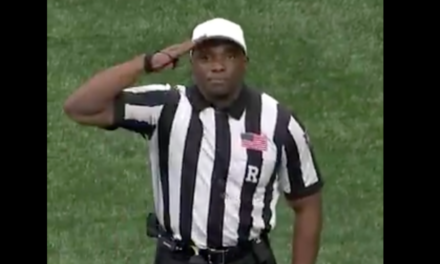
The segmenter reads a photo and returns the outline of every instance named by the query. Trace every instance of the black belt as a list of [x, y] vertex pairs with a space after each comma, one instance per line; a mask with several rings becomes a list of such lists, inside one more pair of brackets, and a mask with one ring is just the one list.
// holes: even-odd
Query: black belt
[[240, 245], [235, 247], [231, 247], [218, 249], [198, 249], [194, 247], [188, 246], [183, 246], [178, 250], [171, 252], [174, 258], [181, 260], [188, 259], [192, 257], [198, 256], [200, 257], [209, 263], [215, 263], [221, 264], [235, 262], [245, 258], [252, 255], [252, 246], [250, 241], [247, 245]]
[[193, 262], [195, 263], [200, 263], [206, 261], [202, 263], [224, 264], [229, 263], [251, 262], [248, 258], [256, 259], [258, 263], [276, 263], [271, 249], [268, 243], [267, 232], [263, 232], [261, 240], [244, 241], [240, 241], [237, 246], [217, 249], [198, 249], [193, 247], [192, 243], [186, 243], [183, 241], [177, 241], [162, 228], [158, 221], [155, 214], [149, 214], [147, 218], [147, 235], [158, 239], [158, 246], [168, 251], [173, 258], [192, 262], [196, 258], [201, 259], [201, 262]]

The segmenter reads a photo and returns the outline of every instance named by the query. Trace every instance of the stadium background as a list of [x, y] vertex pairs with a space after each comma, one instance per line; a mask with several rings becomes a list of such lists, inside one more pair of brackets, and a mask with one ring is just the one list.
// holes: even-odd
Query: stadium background
[[[78, 127], [63, 116], [62, 103], [71, 91], [97, 70], [125, 60], [145, 51], [151, 51], [182, 41], [196, 24], [205, 19], [220, 16], [240, 22], [245, 29], [251, 60], [248, 78], [249, 83], [260, 87], [294, 109], [308, 127], [327, 183], [325, 191], [325, 228], [319, 264], [383, 264], [383, 191], [383, 12], [382, 1], [336, 0], [196, 0], [155, 0], [49, 0], [47, 29], [48, 53], [47, 61], [48, 75], [48, 209], [47, 213], [48, 229], [47, 251], [49, 264], [92, 264], [149, 263], [153, 250], [153, 242], [145, 237], [145, 212], [152, 208], [150, 179], [146, 170], [144, 141], [140, 138], [121, 131], [110, 133]], [[281, 201], [278, 213], [278, 226], [273, 235], [273, 243], [280, 264], [289, 264], [291, 229], [291, 213]], [[147, 77], [149, 82], [184, 83], [188, 81], [188, 67], [184, 60], [176, 71]]]

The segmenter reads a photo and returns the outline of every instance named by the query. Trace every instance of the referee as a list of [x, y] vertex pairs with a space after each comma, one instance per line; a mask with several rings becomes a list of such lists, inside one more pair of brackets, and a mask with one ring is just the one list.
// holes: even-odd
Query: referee
[[[99, 127], [109, 130], [121, 128], [140, 134], [149, 140], [150, 160], [154, 193], [155, 213], [149, 215], [147, 230], [149, 235], [157, 238], [156, 264], [210, 263], [215, 264], [276, 264], [270, 245], [268, 235], [275, 225], [275, 208], [280, 194], [284, 193], [295, 214], [294, 230], [292, 238], [292, 264], [314, 264], [318, 253], [322, 219], [320, 190], [323, 185], [303, 128], [295, 117], [268, 94], [259, 92], [246, 85], [243, 81], [248, 61], [248, 53], [243, 32], [240, 26], [228, 20], [217, 18], [199, 24], [194, 30], [192, 40], [166, 48], [160, 51], [138, 56], [133, 59], [100, 72], [84, 84], [65, 101], [64, 110], [70, 118], [79, 124]], [[193, 85], [173, 85], [153, 84], [130, 88], [144, 72], [149, 74], [175, 67], [179, 57], [190, 52]]]

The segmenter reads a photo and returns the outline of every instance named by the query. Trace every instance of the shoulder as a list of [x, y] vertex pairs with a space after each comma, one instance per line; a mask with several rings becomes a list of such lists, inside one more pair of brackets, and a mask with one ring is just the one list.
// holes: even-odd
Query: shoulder
[[277, 112], [273, 111], [278, 108], [278, 102], [275, 98], [268, 94], [264, 92], [263, 93], [263, 89], [259, 89], [251, 86], [246, 86], [246, 99], [249, 103], [254, 104], [260, 104], [262, 109], [271, 109], [270, 113], [274, 114]]
[[145, 93], [155, 91], [167, 91], [172, 89], [172, 86], [169, 84], [145, 84], [147, 85], [136, 86], [127, 88], [123, 90], [124, 92], [131, 93]]
[[124, 92], [133, 93], [144, 93], [158, 91], [174, 91], [180, 94], [185, 94], [186, 88], [186, 86], [178, 84], [174, 85], [170, 84], [147, 84], [143, 85], [137, 86], [127, 88], [123, 90]]
[[[265, 92], [261, 92], [261, 99], [263, 104], [266, 104], [273, 107], [282, 108], [282, 107], [277, 99], [276, 99], [272, 96]], [[281, 109], [279, 109], [283, 111], [285, 110]]]
[[275, 98], [267, 93], [263, 92], [262, 94], [261, 92], [262, 102], [263, 104], [267, 104], [273, 107], [275, 106], [277, 109], [277, 115], [280, 120], [284, 123], [287, 128], [292, 129], [292, 127], [305, 131], [305, 128], [303, 124], [298, 116], [294, 111], [294, 110], [289, 107], [286, 106], [281, 103]]
[[124, 89], [123, 92], [124, 94], [132, 96], [146, 96], [150, 94], [153, 96], [153, 94], [168, 98], [173, 99], [178, 101], [180, 97], [185, 95], [186, 86], [182, 85], [160, 84], [148, 84], [144, 85], [136, 86]]
[[291, 110], [290, 110], [281, 103], [275, 98], [271, 95], [265, 92], [262, 92], [261, 95], [261, 100], [263, 105], [267, 107], [274, 108], [276, 109], [276, 112], [280, 119], [289, 119], [291, 116]]

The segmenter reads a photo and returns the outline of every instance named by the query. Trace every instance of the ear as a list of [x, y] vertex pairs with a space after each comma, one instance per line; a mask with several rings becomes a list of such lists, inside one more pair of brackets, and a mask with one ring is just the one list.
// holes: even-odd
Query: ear
[[249, 57], [246, 56], [246, 58], [245, 56], [242, 62], [243, 68], [246, 68], [248, 63], [249, 63]]

